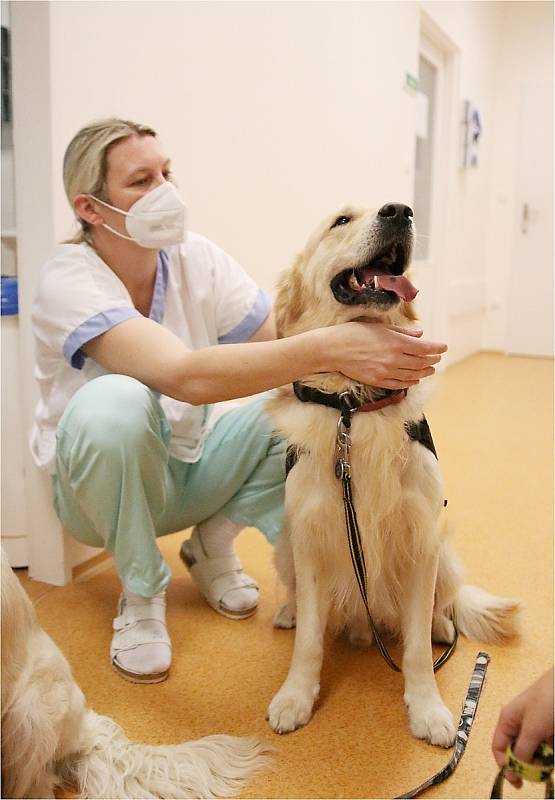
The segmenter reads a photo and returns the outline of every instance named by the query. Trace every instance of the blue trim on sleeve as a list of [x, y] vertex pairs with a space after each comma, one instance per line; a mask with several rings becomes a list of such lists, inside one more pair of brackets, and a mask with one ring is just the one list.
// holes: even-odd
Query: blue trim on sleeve
[[168, 283], [169, 267], [169, 257], [165, 250], [161, 250], [158, 255], [157, 268], [153, 297], [149, 314], [149, 318], [156, 322], [161, 323], [163, 319], [165, 310], [166, 295]]
[[220, 344], [237, 343], [244, 342], [250, 338], [267, 318], [271, 310], [272, 305], [270, 296], [259, 288], [254, 304], [245, 318], [235, 327], [230, 331], [217, 339]]
[[63, 346], [63, 354], [70, 365], [77, 369], [82, 369], [86, 357], [80, 348], [89, 341], [120, 323], [136, 316], [141, 316], [137, 310], [129, 306], [113, 308], [98, 314], [88, 319], [72, 332], [66, 339]]

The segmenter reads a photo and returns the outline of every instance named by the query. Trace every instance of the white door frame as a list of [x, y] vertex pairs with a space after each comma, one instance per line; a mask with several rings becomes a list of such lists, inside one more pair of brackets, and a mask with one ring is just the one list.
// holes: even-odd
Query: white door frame
[[[416, 268], [430, 271], [428, 282], [433, 283], [433, 328], [424, 335], [440, 341], [447, 341], [449, 330], [449, 283], [447, 251], [447, 209], [454, 200], [459, 156], [459, 112], [458, 89], [459, 51], [453, 42], [425, 11], [421, 10], [418, 54], [430, 61], [437, 68], [435, 130], [435, 158], [433, 167], [430, 227], [432, 234], [428, 258], [415, 261]], [[440, 363], [439, 368], [443, 369], [449, 363], [449, 352]]]
[[73, 567], [97, 554], [98, 550], [82, 545], [65, 534], [53, 506], [50, 476], [34, 464], [28, 442], [39, 390], [34, 376], [35, 350], [32, 323], [32, 308], [40, 265], [53, 250], [55, 243], [53, 201], [52, 125], [50, 91], [50, 3], [38, 0], [12, 4], [12, 38], [14, 117], [15, 190], [17, 215], [17, 243], [19, 298], [19, 339], [21, 364], [20, 385], [20, 409], [23, 432], [24, 490], [26, 525], [28, 540], [29, 574], [32, 578], [54, 584], [61, 585], [71, 580]]

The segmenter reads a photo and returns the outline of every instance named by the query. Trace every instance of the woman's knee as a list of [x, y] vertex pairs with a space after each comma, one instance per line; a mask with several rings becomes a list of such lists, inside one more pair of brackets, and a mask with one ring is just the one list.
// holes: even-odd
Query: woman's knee
[[163, 413], [155, 396], [149, 388], [136, 379], [121, 375], [107, 375], [92, 380], [79, 389], [69, 402], [60, 422], [60, 430], [73, 436], [81, 435], [100, 448], [119, 445], [123, 442], [135, 443], [153, 429], [159, 434]]

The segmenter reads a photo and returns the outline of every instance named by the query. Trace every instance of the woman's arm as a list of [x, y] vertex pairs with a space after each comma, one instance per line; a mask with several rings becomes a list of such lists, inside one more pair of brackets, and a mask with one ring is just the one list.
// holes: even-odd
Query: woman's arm
[[110, 372], [129, 375], [168, 396], [197, 405], [248, 396], [292, 382], [310, 374], [321, 372], [340, 372], [362, 383], [390, 388], [400, 388], [410, 386], [434, 372], [433, 366], [447, 347], [418, 339], [422, 331], [410, 333], [381, 325], [352, 322], [333, 327], [314, 330], [284, 339], [213, 346], [190, 352], [174, 334], [157, 323], [144, 317], [135, 317], [119, 324], [87, 343], [83, 348], [86, 353]]
[[276, 339], [277, 335], [275, 315], [272, 310], [266, 319], [248, 340], [249, 342], [262, 341], [268, 341]]

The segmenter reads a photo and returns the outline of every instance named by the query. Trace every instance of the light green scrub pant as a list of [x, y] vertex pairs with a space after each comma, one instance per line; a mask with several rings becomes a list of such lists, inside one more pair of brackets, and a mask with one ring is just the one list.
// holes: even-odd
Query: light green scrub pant
[[125, 588], [144, 596], [153, 596], [166, 588], [171, 574], [156, 545], [156, 537], [195, 525], [218, 512], [238, 524], [257, 527], [273, 544], [279, 535], [283, 521], [285, 473], [285, 442], [273, 435], [270, 421], [263, 408], [265, 395], [221, 417], [206, 439], [202, 456], [198, 462], [189, 464], [172, 457], [168, 451], [172, 431], [155, 393], [135, 379], [119, 375], [107, 375], [92, 380], [79, 389], [68, 404], [57, 429], [56, 474], [53, 479], [54, 501], [57, 513], [66, 530], [79, 541], [108, 550], [113, 556], [118, 574]]

